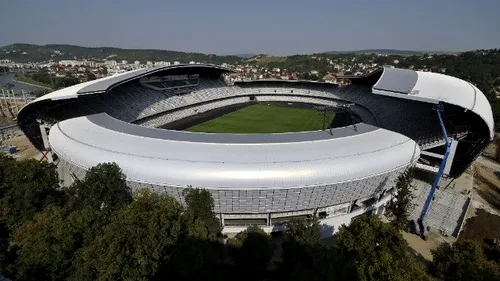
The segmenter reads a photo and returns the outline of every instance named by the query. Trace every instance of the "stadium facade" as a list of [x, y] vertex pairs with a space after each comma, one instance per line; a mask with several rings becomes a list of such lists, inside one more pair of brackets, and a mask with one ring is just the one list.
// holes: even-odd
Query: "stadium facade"
[[[141, 69], [84, 83], [56, 91], [37, 99], [20, 110], [18, 120], [19, 126], [38, 150], [51, 152], [49, 159], [57, 162], [60, 175], [66, 185], [83, 176], [88, 168], [104, 162], [115, 162], [121, 167], [131, 188], [145, 188], [168, 193], [182, 202], [185, 188], [196, 187], [209, 189], [215, 201], [215, 211], [220, 218], [226, 233], [236, 233], [251, 225], [259, 225], [267, 231], [281, 230], [284, 224], [292, 218], [317, 215], [322, 222], [325, 236], [335, 232], [341, 224], [347, 224], [355, 217], [366, 212], [382, 212], [393, 194], [396, 177], [411, 165], [435, 173], [443, 156], [445, 143], [435, 106], [440, 103], [444, 109], [442, 116], [451, 146], [444, 173], [454, 178], [465, 171], [493, 137], [493, 120], [491, 108], [485, 96], [474, 85], [456, 78], [440, 74], [392, 68], [385, 68], [363, 77], [350, 77], [348, 86], [312, 82], [270, 81], [239, 82], [228, 86], [222, 78], [232, 70], [212, 65], [177, 65], [175, 66]], [[333, 108], [348, 108], [356, 121], [345, 125], [320, 131], [273, 134], [222, 134], [196, 133], [162, 128], [184, 119], [231, 105], [273, 101], [311, 104]]]

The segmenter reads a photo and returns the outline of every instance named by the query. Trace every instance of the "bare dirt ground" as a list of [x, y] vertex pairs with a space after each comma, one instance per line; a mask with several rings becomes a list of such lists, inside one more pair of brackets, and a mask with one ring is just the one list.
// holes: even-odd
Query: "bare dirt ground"
[[480, 157], [473, 166], [474, 176], [474, 200], [479, 202], [474, 205], [479, 208], [482, 206], [488, 211], [491, 209], [490, 213], [498, 213], [500, 209], [500, 165], [489, 160], [489, 159]]
[[[495, 154], [497, 146], [495, 142], [493, 140], [486, 148], [484, 152], [483, 151], [483, 156], [490, 158], [493, 158]], [[496, 138], [500, 137], [498, 133], [496, 136]]]
[[498, 261], [500, 257], [500, 252], [493, 246], [492, 242], [492, 238], [500, 236], [500, 216], [493, 214], [488, 212], [483, 209], [475, 209], [475, 215], [467, 220], [463, 230], [458, 240], [468, 239], [476, 241], [481, 244], [486, 255], [488, 259]]
[[0, 115], [0, 127], [15, 124], [16, 121], [14, 120], [10, 117], [5, 117]]
[[500, 253], [492, 244], [492, 238], [500, 236], [500, 164], [493, 160], [496, 149], [496, 145], [493, 141], [472, 166], [472, 172], [474, 176], [473, 189], [472, 205], [467, 215], [467, 219], [463, 229], [458, 239], [470, 239], [476, 241], [481, 244], [486, 255], [489, 259], [498, 261], [500, 257]]
[[34, 158], [36, 159], [40, 159], [41, 157], [40, 153], [29, 141], [24, 135], [23, 135], [15, 137], [6, 140], [5, 139], [4, 144], [15, 146], [16, 146], [19, 151], [15, 154], [14, 153], [14, 158], [21, 160]]
[[427, 240], [424, 240], [418, 235], [406, 232], [402, 232], [403, 236], [408, 243], [412, 251], [411, 253], [419, 260], [425, 263], [432, 261], [432, 257], [431, 250], [436, 249], [440, 243], [447, 241], [445, 238], [437, 234], [431, 232], [427, 237]]

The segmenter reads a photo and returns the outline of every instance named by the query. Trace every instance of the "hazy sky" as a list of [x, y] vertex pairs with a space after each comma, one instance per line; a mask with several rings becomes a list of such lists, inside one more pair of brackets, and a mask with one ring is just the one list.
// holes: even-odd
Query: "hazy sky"
[[282, 55], [339, 50], [351, 50], [381, 48], [442, 51], [455, 51], [500, 47], [500, 0], [347, 0], [335, 1], [311, 0], [307, 1], [281, 0], [235, 0], [231, 1], [205, 0], [187, 0], [181, 1], [157, 0], [87, 0], [83, 1], [63, 0], [2, 0], [0, 4], [0, 46], [16, 43], [27, 43], [42, 44], [59, 43], [89, 46], [108, 46], [128, 48], [152, 48], [222, 54], [264, 53]]

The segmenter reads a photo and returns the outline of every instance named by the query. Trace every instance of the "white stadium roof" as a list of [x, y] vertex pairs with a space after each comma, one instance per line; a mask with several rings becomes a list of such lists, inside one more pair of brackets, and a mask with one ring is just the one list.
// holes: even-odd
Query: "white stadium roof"
[[184, 65], [162, 66], [147, 68], [143, 68], [116, 74], [102, 78], [78, 84], [52, 92], [48, 94], [33, 100], [30, 104], [45, 100], [56, 100], [76, 98], [80, 95], [102, 93], [107, 91], [114, 86], [121, 83], [155, 73], [160, 71], [181, 68], [191, 68], [193, 67], [211, 69], [218, 69], [224, 71], [233, 71], [228, 68], [207, 64], [203, 65]]
[[328, 132], [291, 133], [253, 136], [248, 142], [248, 135], [238, 135], [224, 134], [225, 138], [231, 140], [222, 143], [214, 142], [212, 134], [178, 132], [142, 127], [117, 120], [106, 114], [96, 115], [65, 120], [52, 127], [49, 136], [49, 141], [55, 153], [76, 166], [86, 169], [103, 162], [116, 162], [122, 169], [128, 180], [150, 184], [173, 186], [183, 186], [190, 185], [211, 188], [245, 189], [258, 188], [288, 188], [323, 185], [356, 180], [383, 174], [415, 162], [421, 154], [418, 145], [409, 138], [397, 133], [364, 124], [334, 129], [331, 136]]
[[[381, 76], [378, 81], [373, 87], [373, 93], [378, 94], [433, 103], [437, 103], [442, 102], [459, 106], [467, 110], [470, 110], [482, 118], [489, 128], [490, 138], [492, 139], [494, 135], [494, 122], [491, 107], [484, 94], [476, 87], [470, 83], [454, 77], [438, 73], [415, 71], [406, 69], [390, 68], [384, 68]], [[56, 100], [77, 98], [79, 95], [83, 95], [106, 92], [114, 86], [121, 83], [160, 71], [169, 69], [194, 67], [191, 65], [175, 65], [150, 68], [144, 68], [123, 73], [79, 84], [56, 91], [43, 96], [36, 99], [22, 108], [21, 111], [30, 106], [38, 102], [46, 100]], [[217, 68], [224, 71], [232, 71], [229, 69], [212, 65], [195, 65], [195, 67], [202, 68]]]
[[476, 87], [470, 83], [454, 77], [437, 73], [416, 71], [403, 69], [391, 68], [384, 68], [382, 75], [378, 81], [373, 87], [373, 93], [378, 94], [433, 103], [437, 103], [442, 102], [458, 106], [475, 113], [482, 118], [489, 128], [490, 138], [494, 138], [494, 122], [491, 107], [485, 95]]
[[[50, 146], [61, 158], [85, 170], [102, 162], [116, 162], [130, 181], [167, 186], [183, 186], [190, 185], [216, 189], [289, 188], [325, 185], [358, 180], [389, 172], [416, 162], [420, 154], [419, 146], [415, 141], [401, 134], [365, 124], [334, 129], [331, 135], [324, 131], [295, 133], [256, 135], [212, 134], [181, 132], [143, 127], [117, 120], [104, 113], [64, 120], [51, 127], [49, 138]], [[455, 105], [478, 115], [487, 125], [489, 133], [481, 125], [482, 138], [493, 137], [494, 124], [491, 108], [484, 94], [471, 84], [460, 79], [440, 74], [390, 68], [386, 68], [372, 89], [373, 94], [384, 95], [436, 104], [440, 102]], [[159, 71], [193, 66], [172, 66], [137, 70], [88, 82], [59, 90], [39, 98], [24, 107], [19, 114], [20, 125], [30, 122], [36, 124], [37, 104], [50, 106], [52, 101], [77, 98], [78, 96], [105, 93], [117, 85]], [[204, 66], [195, 65], [203, 71], [212, 68], [220, 72], [229, 70], [208, 65]], [[39, 110], [43, 115], [45, 110]]]

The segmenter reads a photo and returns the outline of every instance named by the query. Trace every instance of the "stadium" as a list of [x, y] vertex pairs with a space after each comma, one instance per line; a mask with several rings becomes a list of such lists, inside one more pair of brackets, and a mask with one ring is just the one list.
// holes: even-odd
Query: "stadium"
[[18, 116], [18, 125], [36, 148], [57, 164], [61, 180], [67, 185], [84, 176], [87, 169], [102, 162], [116, 162], [121, 168], [131, 189], [144, 188], [167, 193], [182, 202], [184, 191], [192, 186], [210, 190], [215, 202], [215, 211], [223, 226], [223, 233], [237, 233], [251, 225], [258, 225], [269, 232], [282, 230], [286, 222], [293, 218], [317, 216], [324, 227], [324, 233], [332, 235], [341, 225], [366, 212], [383, 213], [385, 204], [392, 198], [396, 178], [410, 166], [441, 176], [457, 177], [465, 171], [495, 135], [491, 107], [483, 93], [471, 83], [441, 74], [393, 68], [385, 68], [365, 76], [347, 77], [348, 85], [301, 81], [267, 80], [225, 83], [233, 70], [213, 65], [175, 65], [136, 70], [80, 84], [50, 93], [33, 101], [21, 109]]

